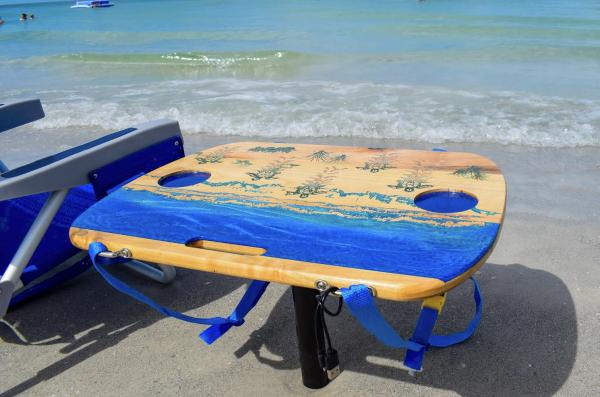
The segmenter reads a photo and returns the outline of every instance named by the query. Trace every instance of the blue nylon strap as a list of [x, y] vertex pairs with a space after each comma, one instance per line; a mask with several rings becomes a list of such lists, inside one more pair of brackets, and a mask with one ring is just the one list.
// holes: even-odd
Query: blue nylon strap
[[481, 319], [483, 306], [483, 300], [479, 286], [475, 279], [471, 276], [471, 280], [474, 288], [473, 295], [476, 307], [475, 314], [467, 327], [464, 331], [446, 335], [432, 335], [429, 341], [429, 345], [442, 348], [451, 346], [465, 341], [473, 335], [478, 326]]
[[217, 324], [208, 328], [199, 335], [207, 344], [211, 344], [230, 329], [233, 326], [238, 326], [244, 323], [244, 318], [251, 309], [255, 306], [262, 296], [268, 285], [268, 282], [259, 281], [253, 280], [239, 304], [228, 318], [230, 321], [223, 324]]
[[[413, 335], [410, 340], [414, 341], [427, 347], [430, 345], [430, 339], [439, 313], [437, 310], [427, 307], [423, 307], [420, 313]], [[404, 365], [409, 368], [419, 371], [422, 369], [422, 363], [426, 349], [417, 352], [408, 350], [407, 351], [405, 356]]]
[[464, 341], [472, 335], [480, 322], [482, 311], [482, 303], [481, 292], [475, 279], [471, 277], [474, 287], [474, 298], [476, 305], [476, 310], [473, 318], [464, 331], [448, 335], [431, 335], [438, 315], [437, 310], [426, 307], [422, 309], [413, 337], [407, 341], [400, 337], [383, 317], [375, 305], [370, 289], [364, 285], [354, 285], [347, 288], [342, 288], [341, 292], [345, 302], [352, 313], [362, 326], [386, 345], [395, 348], [403, 348], [408, 350], [407, 357], [411, 357], [412, 362], [410, 368], [420, 369], [424, 352], [429, 346], [440, 347], [447, 347]]
[[241, 326], [244, 322], [244, 318], [260, 299], [269, 283], [262, 281], [253, 281], [248, 288], [238, 305], [233, 311], [230, 316], [226, 318], [220, 317], [204, 318], [192, 317], [171, 309], [164, 307], [138, 291], [111, 275], [106, 269], [107, 266], [128, 261], [128, 259], [119, 258], [111, 259], [101, 257], [97, 254], [108, 250], [103, 244], [98, 242], [94, 242], [90, 244], [88, 249], [90, 257], [95, 268], [109, 284], [120, 292], [125, 294], [147, 305], [166, 316], [174, 317], [180, 320], [197, 324], [212, 325], [198, 336], [208, 344], [211, 344], [226, 332], [233, 326]]
[[[467, 327], [464, 331], [446, 335], [431, 335], [438, 316], [438, 311], [428, 307], [423, 307], [420, 314], [416, 327], [411, 340], [428, 346], [441, 347], [439, 348], [448, 347], [463, 342], [473, 334], [477, 327], [480, 321], [482, 313], [482, 301], [481, 292], [477, 283], [474, 278], [471, 278], [474, 288], [474, 298], [476, 306], [475, 314]], [[419, 352], [407, 351], [405, 356], [404, 365], [409, 368], [419, 371], [421, 370], [424, 356], [424, 351]]]
[[364, 328], [379, 339], [383, 343], [388, 346], [394, 348], [400, 348], [417, 351], [423, 350], [424, 346], [414, 342], [405, 340], [397, 334], [395, 330], [384, 319], [375, 305], [370, 289], [364, 285], [354, 285], [340, 290], [342, 294], [344, 301], [351, 312]]

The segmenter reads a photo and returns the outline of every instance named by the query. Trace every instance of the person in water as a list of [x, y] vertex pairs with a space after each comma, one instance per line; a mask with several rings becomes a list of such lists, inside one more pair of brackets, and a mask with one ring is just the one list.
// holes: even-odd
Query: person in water
[[26, 13], [22, 13], [20, 16], [19, 20], [22, 21], [26, 21], [27, 19], [27, 15]]
[[35, 19], [35, 15], [34, 14], [30, 14], [29, 19]]
[[4, 24], [4, 21], [0, 15], [0, 25]]

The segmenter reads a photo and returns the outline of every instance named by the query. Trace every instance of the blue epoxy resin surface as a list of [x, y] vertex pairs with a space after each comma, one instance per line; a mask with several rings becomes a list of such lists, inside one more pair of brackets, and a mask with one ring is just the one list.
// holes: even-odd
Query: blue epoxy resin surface
[[[232, 204], [228, 203], [182, 200], [150, 192], [125, 189], [114, 192], [106, 199], [99, 202], [74, 222], [76, 227], [156, 240], [184, 244], [192, 238], [202, 236], [210, 240], [234, 244], [260, 247], [266, 250], [265, 256], [327, 264], [352, 268], [436, 278], [444, 281], [448, 281], [462, 274], [478, 262], [495, 240], [499, 225], [494, 223], [447, 228], [441, 225], [407, 222], [381, 222], [377, 220], [384, 214], [374, 213], [367, 219], [356, 219], [341, 217], [335, 214], [335, 208], [324, 209], [318, 216], [298, 213], [279, 207], [270, 207]], [[107, 218], [106, 213], [114, 214]]]
[[465, 211], [474, 208], [478, 202], [477, 198], [465, 192], [445, 190], [447, 191], [436, 191], [426, 192], [417, 196], [414, 201], [416, 206], [422, 209], [438, 213], [453, 213]]
[[[129, 183], [98, 202], [75, 221], [72, 232], [79, 240], [78, 247], [85, 248], [87, 238], [113, 239], [104, 233], [142, 239], [131, 243], [130, 249], [135, 250], [138, 243], [152, 246], [152, 242], [172, 243], [166, 250], [191, 253], [186, 246], [190, 239], [261, 248], [265, 263], [277, 267], [279, 259], [312, 263], [338, 267], [341, 275], [343, 268], [438, 279], [447, 282], [467, 272], [480, 262], [493, 245], [499, 230], [504, 206], [504, 179], [494, 163], [483, 157], [468, 153], [419, 151], [385, 148], [371, 148], [261, 142], [236, 142], [204, 150], [161, 167]], [[295, 265], [286, 262], [281, 272], [295, 273]], [[95, 232], [86, 237], [86, 230]]]

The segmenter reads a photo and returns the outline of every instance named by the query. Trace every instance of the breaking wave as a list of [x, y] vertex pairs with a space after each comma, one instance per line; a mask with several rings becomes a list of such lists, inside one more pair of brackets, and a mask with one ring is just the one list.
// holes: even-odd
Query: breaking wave
[[162, 54], [148, 54], [138, 53], [124, 54], [82, 53], [54, 56], [50, 58], [54, 60], [100, 64], [111, 64], [118, 65], [123, 64], [132, 65], [136, 64], [147, 65], [156, 65], [191, 66], [223, 69], [253, 65], [273, 66], [298, 62], [307, 59], [309, 55], [296, 52], [284, 51], [231, 52], [190, 52], [174, 52]]
[[445, 142], [473, 142], [557, 147], [600, 146], [600, 101], [571, 99], [512, 92], [491, 92], [483, 93], [435, 87], [364, 83], [345, 83], [321, 81], [288, 81], [226, 79], [180, 80], [123, 85], [104, 85], [66, 90], [38, 91], [44, 101], [47, 117], [34, 124], [34, 128], [94, 128], [112, 130], [156, 118], [171, 118], [179, 121], [183, 131], [188, 134], [207, 133], [217, 135], [260, 136], [268, 138], [287, 137], [353, 137], [390, 138], [438, 143]]

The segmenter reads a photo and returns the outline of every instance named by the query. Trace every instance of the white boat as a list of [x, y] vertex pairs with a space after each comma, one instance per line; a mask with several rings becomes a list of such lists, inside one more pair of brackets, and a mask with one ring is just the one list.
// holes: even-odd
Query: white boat
[[76, 1], [76, 3], [70, 8], [95, 8], [110, 7], [115, 5], [108, 0], [86, 0], [84, 1]]

